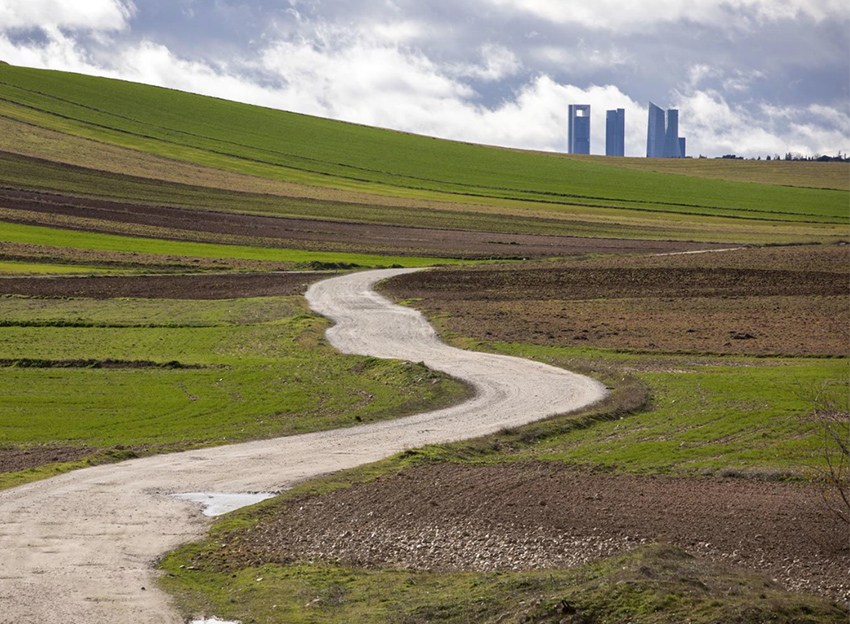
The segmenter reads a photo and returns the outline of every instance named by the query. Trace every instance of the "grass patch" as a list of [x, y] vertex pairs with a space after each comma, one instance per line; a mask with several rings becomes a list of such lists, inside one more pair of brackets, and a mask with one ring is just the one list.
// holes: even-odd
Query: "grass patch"
[[[51, 326], [6, 326], [0, 336], [0, 360], [9, 365], [0, 376], [0, 440], [8, 449], [47, 444], [101, 448], [140, 446], [181, 448], [295, 434], [405, 415], [430, 407], [450, 404], [469, 395], [466, 386], [417, 364], [338, 354], [322, 338], [328, 322], [308, 312], [301, 297], [209, 302], [154, 300], [114, 300], [102, 302], [71, 300], [0, 299], [0, 316], [53, 324]], [[5, 476], [0, 486], [20, 482], [21, 476]], [[44, 467], [28, 474], [35, 478], [52, 472]], [[168, 318], [170, 326], [156, 323]]]
[[36, 275], [57, 275], [80, 274], [114, 273], [117, 270], [113, 268], [78, 265], [56, 264], [46, 263], [24, 262], [10, 261], [0, 261], [0, 275], [13, 275], [17, 276]]
[[705, 356], [654, 355], [614, 352], [595, 349], [564, 348], [498, 343], [474, 343], [474, 348], [537, 360], [599, 377], [614, 389], [609, 401], [579, 416], [552, 419], [473, 441], [455, 444], [451, 455], [461, 461], [490, 462], [534, 459], [629, 473], [709, 474], [774, 478], [803, 477], [825, 463], [820, 429], [806, 416], [813, 410], [813, 392], [830, 383], [847, 407], [848, 359], [763, 358], [757, 359]]
[[5, 242], [82, 250], [92, 250], [108, 252], [129, 252], [159, 256], [179, 256], [200, 258], [253, 260], [308, 265], [312, 263], [326, 263], [336, 267], [341, 263], [350, 266], [371, 267], [386, 266], [418, 267], [460, 262], [453, 259], [371, 255], [363, 254], [306, 251], [205, 243], [171, 241], [146, 238], [114, 235], [9, 223], [2, 223], [0, 230], [0, 241]]
[[597, 156], [581, 156], [571, 155], [566, 157], [601, 162], [614, 166], [645, 171], [744, 182], [843, 190], [850, 190], [850, 178], [847, 165], [843, 163], [824, 163], [820, 162], [735, 160], [710, 158], [700, 159], [673, 159], [621, 158], [613, 159]]
[[161, 582], [168, 589], [186, 614], [233, 618], [243, 622], [297, 622], [417, 624], [436, 622], [480, 624], [502, 622], [600, 624], [626, 622], [653, 624], [688, 622], [697, 623], [731, 622], [753, 624], [769, 621], [789, 624], [846, 622], [846, 610], [820, 597], [783, 592], [775, 583], [762, 575], [699, 561], [680, 550], [665, 546], [651, 546], [573, 569], [510, 573], [437, 573], [384, 569], [363, 570], [325, 564], [268, 565], [225, 571], [205, 564], [205, 551], [222, 547], [228, 531], [218, 529], [208, 543], [183, 547], [167, 557], [161, 566], [166, 573]]

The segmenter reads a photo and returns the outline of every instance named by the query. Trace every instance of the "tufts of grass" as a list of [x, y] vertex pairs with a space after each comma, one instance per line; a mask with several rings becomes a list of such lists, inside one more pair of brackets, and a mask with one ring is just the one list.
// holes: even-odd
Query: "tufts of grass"
[[756, 624], [769, 621], [778, 624], [845, 623], [847, 610], [820, 597], [783, 592], [772, 580], [758, 574], [707, 563], [670, 546], [646, 546], [624, 555], [565, 570], [478, 573], [472, 572], [437, 573], [387, 569], [353, 569], [331, 564], [309, 563], [270, 565], [224, 571], [206, 564], [205, 550], [220, 548], [228, 538], [227, 531], [218, 531], [206, 544], [185, 546], [165, 558], [161, 566], [165, 573], [161, 581], [187, 615], [233, 618], [243, 622], [297, 622], [419, 624], [439, 622], [481, 624], [501, 622], [600, 624], [631, 622], [635, 624], [722, 623]]

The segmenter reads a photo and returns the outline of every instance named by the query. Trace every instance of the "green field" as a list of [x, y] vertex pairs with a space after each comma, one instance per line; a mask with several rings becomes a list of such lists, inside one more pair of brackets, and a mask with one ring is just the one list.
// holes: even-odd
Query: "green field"
[[[308, 312], [302, 297], [224, 300], [211, 302], [127, 299], [104, 301], [77, 299], [51, 300], [10, 297], [0, 299], [0, 448], [8, 450], [42, 446], [85, 447], [93, 453], [118, 447], [132, 447], [142, 453], [279, 436], [356, 424], [415, 412], [432, 403], [446, 404], [466, 395], [465, 387], [419, 365], [338, 354], [324, 342], [325, 320]], [[0, 475], [1, 488], [85, 464], [76, 463]]]
[[[148, 224], [81, 211], [68, 198], [104, 199], [129, 212], [144, 205], [400, 227], [412, 238], [419, 229], [771, 245], [847, 241], [850, 222], [850, 165], [840, 164], [585, 158], [472, 145], [333, 121], [122, 81], [0, 65], [0, 276], [50, 276], [111, 271], [114, 264], [141, 273], [214, 269], [258, 270], [335, 265], [418, 267], [463, 262], [464, 248], [446, 258], [389, 254], [354, 240], [326, 243], [248, 235], [182, 230], [166, 221]], [[0, 295], [0, 460], [41, 453], [31, 468], [0, 471], [0, 489], [78, 468], [142, 455], [348, 426], [450, 404], [470, 395], [468, 387], [415, 363], [339, 355], [323, 339], [329, 322], [310, 312], [302, 296], [215, 300], [44, 298]], [[813, 415], [819, 390], [840, 415], [850, 412], [847, 358], [743, 357], [703, 353], [677, 354], [578, 348], [574, 343], [540, 346], [445, 335], [459, 346], [531, 358], [594, 376], [613, 389], [608, 400], [582, 413], [562, 416], [470, 441], [411, 450], [388, 460], [304, 485], [291, 492], [320, 494], [439, 462], [480, 464], [553, 463], [615, 474], [667, 474], [686, 479], [725, 477], [810, 481], [836, 454]], [[785, 593], [768, 578], [695, 560], [675, 549], [653, 546], [570, 570], [491, 573], [449, 573], [347, 568], [323, 561], [228, 568], [229, 532], [264, 522], [287, 497], [218, 522], [207, 541], [185, 546], [164, 560], [164, 581], [185, 613], [273, 622], [559, 622], [565, 600], [590, 618], [573, 622], [841, 622], [847, 611], [820, 598]], [[67, 461], [52, 459], [50, 449], [83, 451]], [[773, 269], [769, 253], [757, 268]]]
[[0, 222], [0, 241], [30, 245], [86, 250], [113, 252], [131, 251], [137, 253], [164, 256], [180, 256], [201, 258], [251, 260], [298, 264], [305, 264], [313, 262], [332, 263], [346, 263], [366, 267], [397, 265], [407, 267], [427, 266], [440, 263], [454, 263], [459, 261], [448, 259], [388, 256], [309, 251], [174, 241], [123, 236]]
[[635, 386], [645, 387], [645, 404], [628, 409], [629, 413], [607, 417], [605, 407], [598, 412], [602, 418], [584, 423], [568, 421], [535, 424], [527, 430], [504, 434], [508, 448], [513, 440], [534, 439], [534, 445], [519, 444], [512, 452], [457, 455], [464, 461], [542, 460], [627, 473], [780, 477], [806, 478], [825, 465], [823, 432], [809, 416], [815, 407], [814, 397], [826, 387], [840, 409], [850, 410], [847, 359], [755, 358], [632, 354], [593, 349], [557, 348], [515, 344], [464, 343], [469, 347], [528, 358], [609, 378], [609, 384], [629, 399], [615, 397], [613, 402], [635, 401], [639, 393]]
[[20, 276], [33, 275], [56, 275], [79, 274], [93, 274], [97, 273], [110, 272], [110, 269], [102, 267], [73, 265], [41, 263], [31, 262], [5, 261], [0, 261], [0, 275]]
[[554, 212], [570, 212], [572, 205], [647, 211], [660, 214], [710, 215], [758, 220], [812, 222], [830, 224], [847, 224], [847, 191], [801, 188], [639, 171], [594, 162], [445, 141], [326, 120], [131, 83], [63, 73], [3, 66], [0, 70], [0, 85], [4, 86], [0, 114], [38, 126], [191, 163], [295, 183], [384, 194], [459, 202], [519, 200]]

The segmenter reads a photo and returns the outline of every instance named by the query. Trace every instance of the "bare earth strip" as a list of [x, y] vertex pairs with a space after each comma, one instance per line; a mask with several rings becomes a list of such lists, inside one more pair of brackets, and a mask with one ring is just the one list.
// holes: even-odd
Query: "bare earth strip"
[[410, 447], [474, 437], [586, 406], [604, 397], [604, 386], [588, 378], [541, 364], [515, 358], [462, 351], [443, 345], [420, 313], [390, 303], [372, 290], [374, 282], [410, 270], [384, 270], [338, 277], [315, 284], [306, 294], [312, 308], [337, 322], [327, 335], [334, 346], [345, 352], [422, 361], [432, 367], [468, 381], [477, 391], [475, 398], [459, 406], [397, 420], [332, 431], [141, 459], [83, 470], [0, 492], [0, 549], [4, 559], [0, 571], [0, 621], [4, 624], [175, 624], [182, 621], [155, 585], [154, 560], [178, 544], [201, 537], [209, 524], [195, 504], [174, 499], [175, 493], [277, 491], [314, 476], [378, 460]]

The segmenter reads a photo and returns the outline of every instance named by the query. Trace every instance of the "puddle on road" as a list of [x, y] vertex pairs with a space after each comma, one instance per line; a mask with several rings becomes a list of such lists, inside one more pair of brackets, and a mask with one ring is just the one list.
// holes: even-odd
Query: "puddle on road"
[[[203, 515], [215, 517], [271, 498], [277, 494], [264, 492], [256, 493], [228, 493], [195, 492], [172, 495], [176, 498], [204, 505]], [[190, 624], [241, 624], [240, 622], [215, 618], [193, 619]]]
[[[277, 494], [267, 492], [251, 493], [225, 493], [203, 492], [192, 492], [172, 495], [176, 498], [204, 505], [203, 515], [211, 517], [215, 517], [271, 498]], [[201, 620], [197, 622], [221, 622], [217, 620]]]

